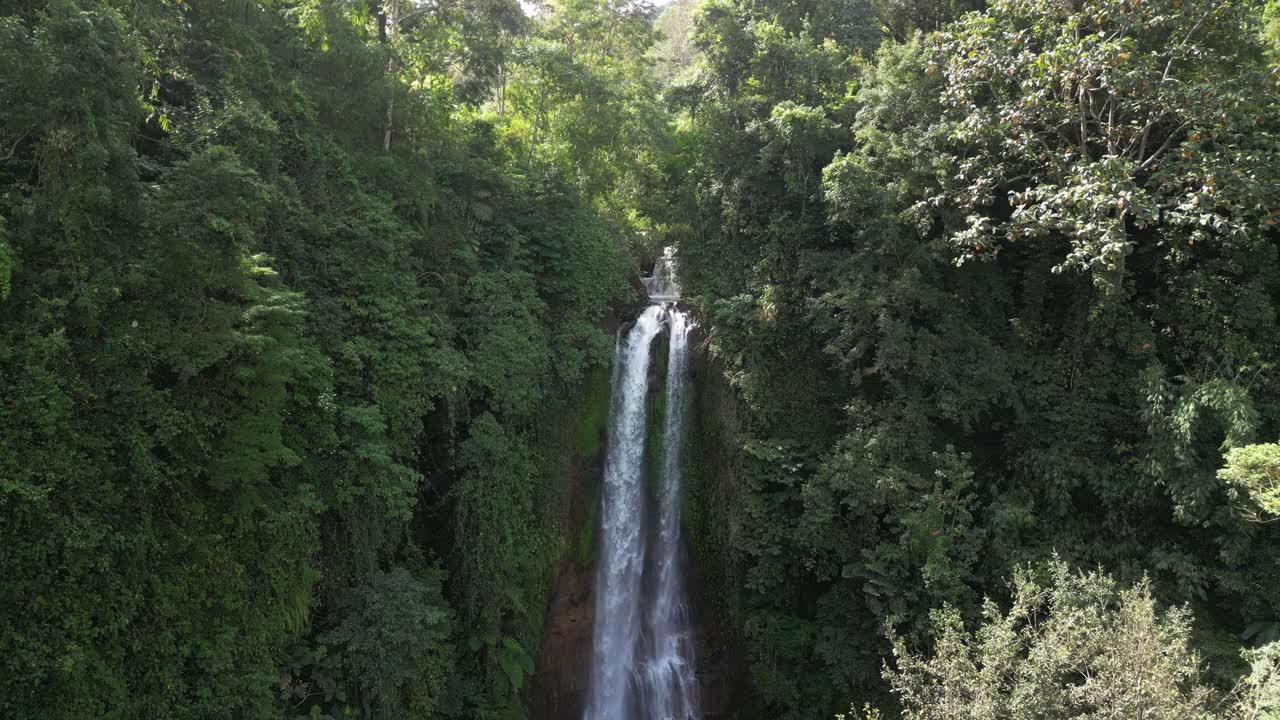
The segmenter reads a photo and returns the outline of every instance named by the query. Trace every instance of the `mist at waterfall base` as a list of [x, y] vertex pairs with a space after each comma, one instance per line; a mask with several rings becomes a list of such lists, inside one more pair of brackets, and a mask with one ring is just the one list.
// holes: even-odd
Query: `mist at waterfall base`
[[[689, 386], [688, 347], [689, 317], [672, 302], [678, 298], [673, 253], [668, 249], [657, 263], [653, 277], [644, 280], [651, 303], [618, 339], [612, 378], [612, 396], [602, 502], [601, 549], [595, 587], [595, 613], [590, 684], [584, 720], [701, 720], [687, 607], [680, 519], [683, 450]], [[647, 437], [648, 390], [652, 343], [665, 329], [669, 337], [662, 431], [660, 437]], [[658, 487], [652, 498], [646, 491], [643, 474], [646, 443], [661, 442]]]

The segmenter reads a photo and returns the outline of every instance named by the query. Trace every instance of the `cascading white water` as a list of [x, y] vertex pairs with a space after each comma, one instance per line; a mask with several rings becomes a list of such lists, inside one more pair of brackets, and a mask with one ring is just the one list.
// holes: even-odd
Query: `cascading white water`
[[[669, 301], [678, 297], [672, 252], [668, 249], [645, 284], [653, 304], [646, 308], [617, 344], [613, 378], [609, 439], [605, 467], [599, 567], [597, 572], [591, 676], [584, 720], [700, 720], [692, 637], [686, 603], [680, 517], [683, 453], [689, 389], [688, 354], [689, 317]], [[666, 401], [662, 437], [645, 438], [650, 348], [665, 324], [670, 336], [665, 383]], [[646, 442], [662, 442], [656, 502], [656, 532], [648, 532], [649, 505], [642, 476]]]
[[648, 607], [647, 624], [651, 641], [650, 653], [640, 668], [640, 696], [643, 718], [657, 720], [687, 720], [699, 718], [698, 695], [693, 663], [694, 649], [686, 603], [680, 520], [683, 455], [689, 386], [688, 355], [689, 320], [684, 312], [672, 308], [668, 311], [670, 337], [666, 382], [666, 399], [663, 438], [663, 459], [660, 476], [658, 531], [655, 538], [656, 587], [652, 604]]
[[674, 248], [666, 247], [662, 256], [656, 261], [653, 276], [642, 279], [647, 294], [651, 302], [659, 302], [676, 300], [679, 296], [679, 287], [675, 275], [675, 267]]
[[596, 580], [592, 670], [585, 720], [626, 720], [632, 705], [631, 677], [636, 665], [640, 635], [641, 584], [645, 549], [644, 525], [645, 507], [641, 475], [645, 439], [647, 386], [651, 343], [660, 330], [664, 308], [654, 305], [647, 308], [617, 345], [612, 382], [611, 415], [604, 473], [599, 563]]

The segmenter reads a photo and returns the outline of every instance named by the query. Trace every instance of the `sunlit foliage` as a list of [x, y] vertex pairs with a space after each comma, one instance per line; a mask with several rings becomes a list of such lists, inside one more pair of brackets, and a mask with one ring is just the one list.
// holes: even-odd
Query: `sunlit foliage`
[[969, 7], [880, 3], [875, 14], [849, 12], [870, 26], [871, 38], [822, 2], [781, 3], [714, 0], [698, 7], [693, 35], [702, 62], [669, 96], [688, 117], [680, 139], [694, 155], [672, 200], [685, 280], [711, 324], [711, 346], [745, 404], [740, 497], [702, 512], [733, 518], [742, 529], [723, 566], [740, 568], [742, 637], [762, 710], [769, 717], [808, 717], [877, 698], [885, 626], [910, 648], [930, 645], [929, 614], [944, 604], [968, 623], [979, 617], [983, 595], [1008, 603], [1007, 579], [1022, 562], [1045, 562], [1055, 549], [1076, 566], [1102, 566], [1130, 585], [1147, 575], [1156, 602], [1190, 606], [1213, 687], [1229, 687], [1245, 670], [1237, 652], [1275, 630], [1280, 589], [1271, 559], [1280, 548], [1280, 524], [1266, 522], [1265, 442], [1280, 431], [1277, 322], [1280, 131], [1274, 53], [1258, 41], [1259, 7], [1216, 0], [1145, 2], [1008, 0]]
[[[538, 644], [549, 573], [559, 553], [542, 492], [555, 480], [554, 421], [587, 373], [608, 358], [599, 321], [611, 304], [628, 299], [626, 241], [645, 225], [634, 139], [619, 140], [611, 155], [596, 153], [606, 134], [636, 123], [589, 108], [498, 107], [499, 88], [540, 72], [522, 50], [550, 40], [513, 2], [442, 4], [329, 0], [218, 3], [53, 0], [0, 4], [0, 392], [0, 599], [7, 611], [0, 635], [0, 715], [8, 717], [328, 717], [427, 718], [519, 712], [520, 681]], [[648, 35], [624, 7], [594, 11], [635, 49], [612, 72], [642, 79]], [[578, 92], [577, 80], [556, 76], [553, 98]]]

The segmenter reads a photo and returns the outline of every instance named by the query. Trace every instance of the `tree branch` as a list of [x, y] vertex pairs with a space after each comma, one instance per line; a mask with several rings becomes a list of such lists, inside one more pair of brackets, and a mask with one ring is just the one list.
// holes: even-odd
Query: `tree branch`
[[23, 132], [14, 142], [8, 154], [1, 158], [0, 157], [0, 162], [6, 162], [14, 157], [17, 149], [21, 142], [29, 136], [29, 131], [27, 132]]
[[1163, 144], [1150, 156], [1139, 164], [1139, 169], [1145, 169], [1165, 152], [1178, 133], [1188, 125], [1190, 121], [1183, 121], [1179, 126], [1169, 133]]

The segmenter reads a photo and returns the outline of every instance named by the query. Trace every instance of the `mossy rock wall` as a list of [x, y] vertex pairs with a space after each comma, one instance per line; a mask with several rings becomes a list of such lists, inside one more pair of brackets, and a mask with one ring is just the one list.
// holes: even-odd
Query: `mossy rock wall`
[[549, 720], [579, 716], [586, 687], [594, 609], [592, 591], [597, 551], [601, 476], [610, 402], [610, 368], [602, 367], [593, 370], [585, 379], [576, 398], [561, 416], [546, 419], [561, 429], [559, 440], [552, 449], [560, 465], [553, 506], [549, 508], [559, 541], [555, 575], [551, 580], [543, 633], [535, 674], [524, 694], [525, 705], [531, 720]]
[[691, 400], [682, 513], [691, 560], [689, 586], [700, 624], [699, 673], [702, 683], [704, 709], [708, 718], [751, 718], [748, 708], [751, 694], [743, 649], [744, 612], [741, 589], [744, 585], [740, 532], [742, 515], [741, 464], [738, 440], [740, 404], [721, 367], [706, 349], [706, 333], [696, 326], [690, 339]]

